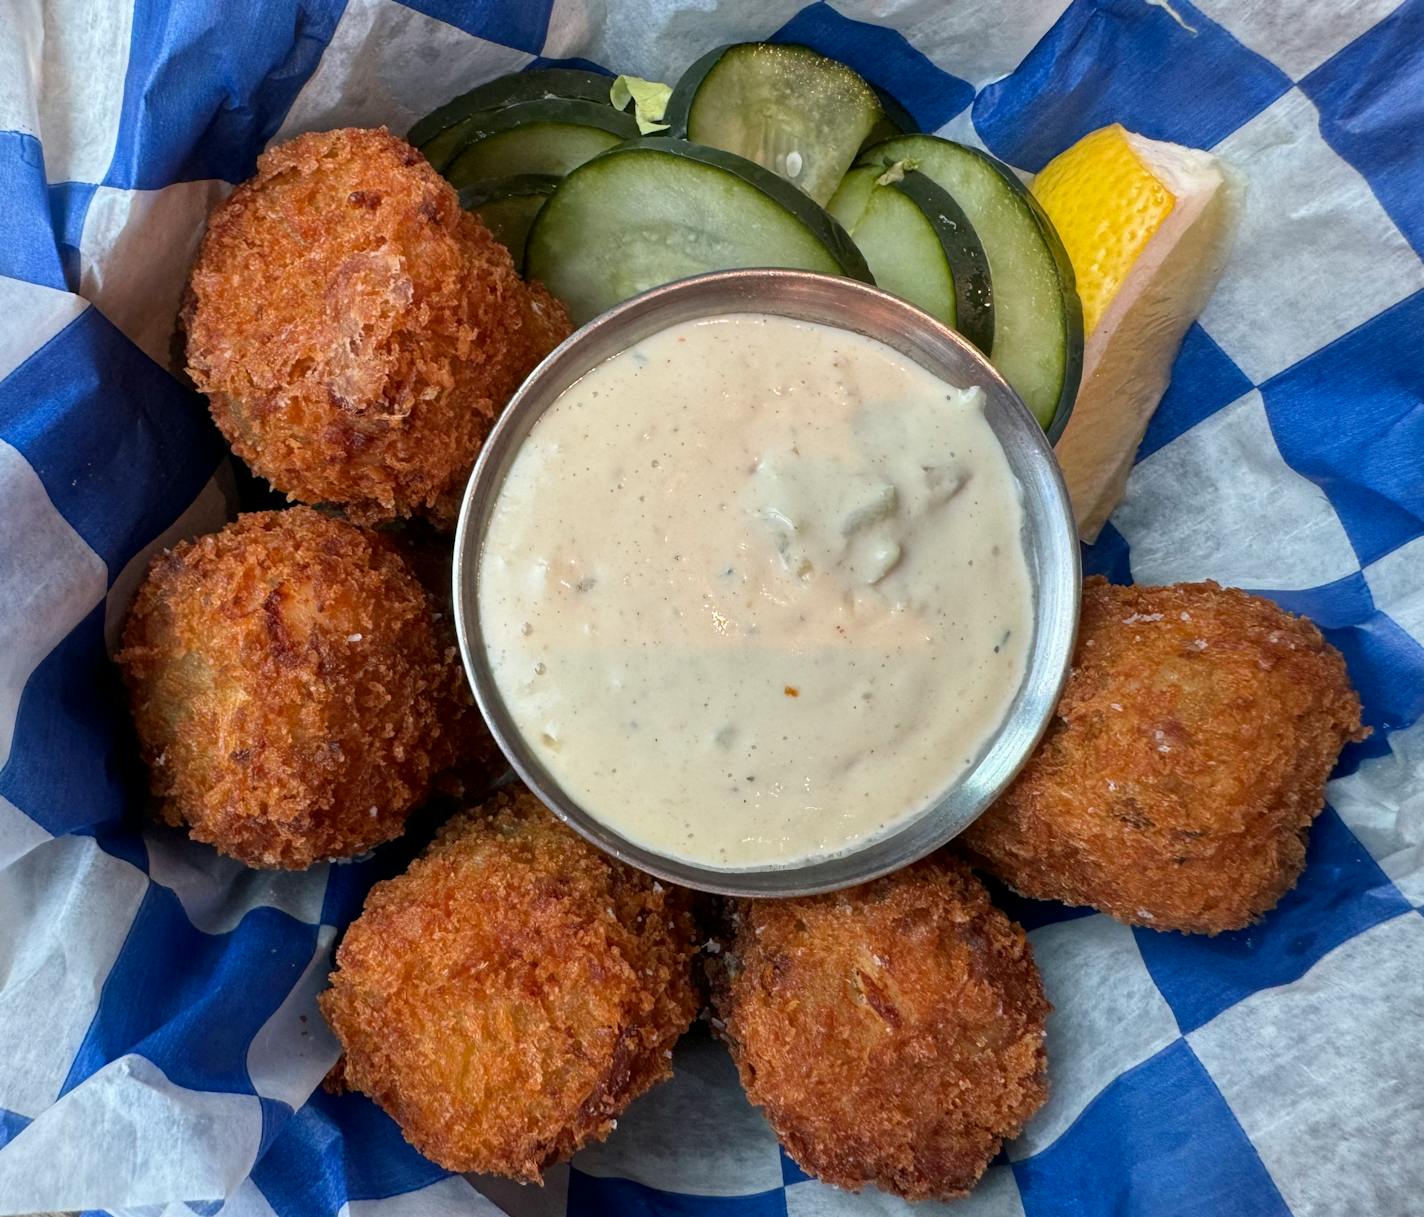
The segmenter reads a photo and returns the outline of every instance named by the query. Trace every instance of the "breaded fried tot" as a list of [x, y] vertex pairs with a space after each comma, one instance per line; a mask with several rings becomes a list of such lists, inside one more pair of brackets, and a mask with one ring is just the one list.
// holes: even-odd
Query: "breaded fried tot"
[[629, 1102], [671, 1073], [671, 1049], [698, 1011], [692, 971], [697, 939], [686, 892], [666, 886], [601, 854], [558, 821], [524, 788], [505, 788], [486, 805], [454, 819], [404, 875], [373, 887], [361, 916], [348, 928], [321, 1009], [345, 1050], [339, 1081], [370, 1096], [395, 1119], [412, 1145], [446, 1169], [498, 1174], [528, 1181], [590, 1141], [604, 1139]]
[[303, 868], [323, 859], [356, 855], [399, 834], [410, 811], [430, 794], [432, 779], [471, 749], [473, 709], [455, 648], [419, 581], [389, 539], [308, 508], [246, 514], [220, 531], [157, 554], [131, 608], [117, 660], [126, 681], [141, 749], [162, 817], [251, 867]]
[[868, 1183], [911, 1200], [962, 1196], [973, 1187], [1005, 1139], [1014, 1138], [1047, 1097], [1044, 1027], [1049, 1008], [1024, 932], [991, 906], [982, 884], [961, 863], [941, 855], [855, 889], [808, 898], [741, 902], [734, 907], [732, 938], [710, 962], [715, 1007], [750, 1100], [761, 1107], [788, 1152], [804, 1170], [834, 1185], [856, 1190]]
[[1362, 739], [1361, 708], [1340, 655], [1308, 620], [1292, 615], [1268, 600], [1209, 582], [1161, 587], [1119, 587], [1096, 578], [1085, 581], [1079, 639], [1067, 688], [1043, 743], [1012, 787], [960, 838], [971, 859], [1026, 896], [1094, 907], [1132, 925], [1210, 934], [1243, 927], [1267, 911], [1293, 886], [1303, 866], [1309, 826], [1324, 804], [1324, 784], [1345, 742]]
[[340, 504], [355, 522], [370, 523], [419, 513], [452, 527], [460, 493], [494, 419], [525, 375], [570, 331], [566, 311], [540, 285], [523, 283], [506, 251], [474, 216], [461, 211], [455, 192], [414, 148], [383, 130], [347, 129], [302, 135], [271, 149], [258, 160], [258, 173], [215, 208], [192, 272], [183, 314], [189, 373], [210, 399], [213, 417], [239, 456], [277, 489], [302, 502]]

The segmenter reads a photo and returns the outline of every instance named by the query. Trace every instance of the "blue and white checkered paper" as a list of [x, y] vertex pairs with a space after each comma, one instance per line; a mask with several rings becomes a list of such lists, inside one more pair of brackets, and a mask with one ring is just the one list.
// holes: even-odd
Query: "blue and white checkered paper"
[[1243, 226], [1225, 278], [1182, 352], [1119, 509], [1086, 563], [1120, 580], [1216, 579], [1260, 591], [1317, 620], [1346, 656], [1376, 734], [1342, 758], [1298, 888], [1259, 927], [1210, 940], [1138, 930], [1053, 905], [1012, 903], [1030, 933], [1055, 1011], [1048, 1028], [1053, 1098], [957, 1212], [962, 1217], [1324, 1215], [1395, 1217], [1424, 1210], [1424, 210], [1424, 0], [834, 0], [700, 0], [250, 0], [19, 0], [0, 19], [0, 788], [0, 1214], [59, 1208], [228, 1217], [679, 1214], [683, 1217], [812, 1217], [901, 1211], [900, 1202], [807, 1181], [742, 1097], [722, 1050], [696, 1034], [679, 1050], [677, 1079], [634, 1105], [611, 1140], [552, 1172], [543, 1190], [448, 1175], [406, 1147], [392, 1123], [365, 1099], [317, 1089], [337, 1050], [314, 1007], [336, 938], [374, 879], [401, 867], [430, 824], [366, 862], [293, 875], [250, 872], [141, 819], [142, 787], [107, 651], [149, 553], [217, 525], [234, 509], [233, 481], [203, 404], [165, 371], [181, 285], [208, 207], [248, 175], [266, 143], [306, 129], [385, 122], [394, 129], [483, 78], [565, 59], [668, 81], [711, 45], [751, 37], [802, 41], [843, 59], [898, 96], [925, 127], [984, 146], [1026, 172], [1104, 122], [1219, 152], [1247, 178]]

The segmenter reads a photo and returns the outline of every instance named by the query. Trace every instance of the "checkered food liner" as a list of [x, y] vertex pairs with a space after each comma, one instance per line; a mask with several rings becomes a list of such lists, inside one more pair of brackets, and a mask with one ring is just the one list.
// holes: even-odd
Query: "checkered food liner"
[[302, 130], [384, 122], [394, 130], [477, 81], [534, 64], [571, 61], [667, 80], [715, 44], [761, 37], [803, 42], [842, 59], [901, 99], [924, 128], [986, 148], [1027, 174], [1086, 132], [1116, 120], [1145, 135], [1215, 150], [1246, 180], [1241, 230], [1222, 284], [1186, 340], [1120, 506], [1085, 564], [1118, 580], [1214, 579], [1255, 590], [1315, 619], [1345, 656], [1376, 734], [1341, 758], [1300, 885], [1257, 927], [1211, 939], [1139, 930], [1050, 904], [1018, 904], [1056, 1010], [1048, 1026], [1053, 1097], [955, 1215], [1327, 1215], [1400, 1217], [1424, 1206], [1424, 497], [1424, 0], [954, 0], [696, 0], [84, 0], [30, 0], [0, 17], [0, 846], [0, 1213], [87, 1209], [181, 1217], [678, 1214], [699, 1217], [903, 1212], [892, 1197], [839, 1192], [806, 1178], [783, 1154], [716, 1043], [696, 1032], [679, 1049], [676, 1078], [632, 1106], [611, 1138], [552, 1171], [542, 1190], [446, 1173], [413, 1152], [374, 1104], [318, 1088], [337, 1051], [315, 1008], [336, 940], [372, 881], [403, 866], [420, 833], [364, 862], [295, 874], [251, 872], [140, 818], [143, 785], [107, 651], [148, 556], [159, 546], [217, 526], [234, 510], [233, 473], [202, 402], [168, 372], [174, 312], [207, 209], [251, 173], [262, 147]]

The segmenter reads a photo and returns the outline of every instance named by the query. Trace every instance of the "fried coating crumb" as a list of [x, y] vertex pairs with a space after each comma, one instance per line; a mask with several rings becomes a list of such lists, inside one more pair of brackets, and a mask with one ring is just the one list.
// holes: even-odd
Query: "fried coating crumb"
[[1095, 577], [1084, 584], [1080, 633], [1068, 686], [1042, 745], [1014, 784], [961, 838], [972, 859], [1026, 896], [1094, 907], [1128, 924], [1210, 934], [1245, 926], [1273, 907], [1294, 884], [1303, 866], [1309, 826], [1324, 804], [1324, 784], [1344, 744], [1367, 736], [1342, 658], [1311, 622], [1286, 612], [1270, 601], [1209, 582], [1162, 587], [1117, 587]]
[[433, 610], [437, 635], [449, 655], [451, 664], [460, 671], [452, 709], [442, 724], [453, 745], [455, 754], [453, 766], [437, 775], [436, 785], [440, 793], [465, 804], [485, 798], [509, 770], [509, 765], [490, 732], [476, 704], [468, 679], [463, 674], [454, 620], [452, 575], [454, 552], [452, 540], [424, 521], [412, 521], [381, 530], [396, 541], [398, 550], [425, 589]]
[[448, 1170], [485, 1172], [536, 1182], [544, 1168], [607, 1136], [630, 1101], [671, 1074], [671, 1049], [698, 1011], [692, 973], [697, 937], [685, 892], [662, 884], [599, 853], [554, 818], [529, 791], [514, 786], [451, 823], [404, 875], [375, 886], [339, 949], [330, 987], [319, 1004], [345, 1051], [340, 1080], [370, 1096], [397, 1121], [410, 1144]]
[[452, 639], [440, 629], [428, 596], [389, 539], [305, 507], [244, 515], [220, 531], [156, 555], [129, 614], [117, 660], [127, 685], [139, 740], [161, 816], [173, 825], [188, 824], [192, 836], [251, 866], [301, 869], [323, 859], [356, 855], [401, 833], [407, 814], [428, 795], [435, 775], [460, 760], [469, 740], [445, 726], [467, 714], [468, 692]]
[[805, 899], [744, 901], [735, 906], [731, 941], [708, 961], [716, 1012], [750, 1100], [761, 1107], [790, 1155], [803, 1169], [829, 1183], [856, 1190], [870, 1183], [910, 1200], [963, 1196], [973, 1187], [1005, 1139], [1012, 1139], [1047, 1098], [1044, 1028], [1049, 1006], [1024, 933], [991, 905], [983, 887], [962, 863], [941, 855], [855, 889]]
[[194, 267], [183, 312], [189, 373], [209, 399], [214, 419], [240, 457], [284, 494], [307, 503], [336, 503], [361, 524], [423, 513], [447, 529], [453, 524], [460, 494], [492, 422], [523, 378], [569, 331], [567, 312], [539, 285], [522, 282], [507, 252], [475, 217], [460, 210], [456, 194], [415, 149], [387, 132], [354, 128], [299, 136], [264, 153], [255, 176], [214, 209]]

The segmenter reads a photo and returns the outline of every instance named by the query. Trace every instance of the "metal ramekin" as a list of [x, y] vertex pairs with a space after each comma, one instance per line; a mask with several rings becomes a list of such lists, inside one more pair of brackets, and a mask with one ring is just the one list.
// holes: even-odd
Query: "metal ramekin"
[[[902, 867], [944, 844], [970, 824], [1008, 784], [1036, 745], [1062, 693], [1076, 633], [1081, 579], [1078, 544], [1068, 497], [1049, 443], [1022, 401], [982, 355], [964, 339], [903, 300], [851, 279], [780, 269], [748, 269], [707, 274], [659, 287], [606, 312], [576, 332], [541, 363], [510, 402], [484, 447], [463, 498], [455, 544], [454, 613], [462, 655], [478, 703], [498, 744], [523, 781], [572, 828], [609, 854], [675, 884], [729, 895], [764, 897], [805, 895], [857, 884]], [[1033, 586], [1035, 627], [1025, 678], [1002, 725], [986, 746], [976, 764], [932, 806], [899, 827], [841, 853], [774, 868], [720, 869], [661, 855], [633, 843], [583, 809], [561, 789], [517, 728], [497, 688], [483, 643], [477, 593], [479, 557], [490, 514], [512, 459], [535, 422], [566, 388], [599, 363], [658, 331], [698, 317], [747, 312], [769, 313], [855, 331], [886, 343], [955, 386], [979, 385], [986, 393], [986, 415], [1020, 484], [1024, 508], [1023, 540]]]

